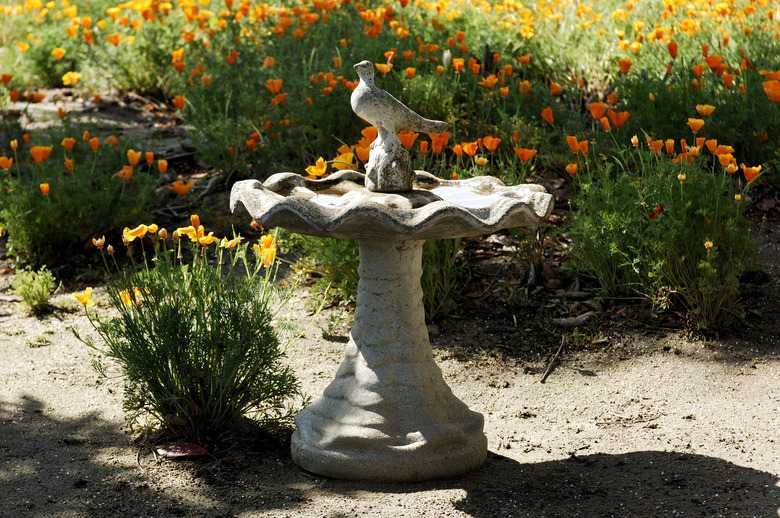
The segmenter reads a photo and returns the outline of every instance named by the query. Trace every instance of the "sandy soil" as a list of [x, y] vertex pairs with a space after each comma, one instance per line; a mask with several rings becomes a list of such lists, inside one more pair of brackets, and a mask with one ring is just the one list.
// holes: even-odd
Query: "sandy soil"
[[[329, 480], [303, 471], [294, 464], [286, 448], [241, 450], [224, 459], [164, 460], [136, 448], [125, 430], [121, 405], [122, 379], [100, 379], [90, 366], [93, 353], [72, 336], [71, 325], [88, 334], [91, 325], [66, 294], [57, 301], [67, 308], [41, 320], [25, 316], [10, 302], [0, 302], [0, 469], [2, 515], [15, 517], [138, 516], [590, 516], [780, 516], [780, 339], [774, 331], [746, 330], [744, 337], [718, 341], [685, 338], [680, 332], [608, 333], [609, 345], [598, 351], [566, 353], [544, 384], [540, 383], [547, 358], [536, 361], [476, 354], [464, 359], [464, 334], [443, 332], [431, 340], [435, 355], [452, 390], [474, 410], [484, 413], [490, 454], [484, 467], [462, 477], [411, 484], [386, 484]], [[330, 315], [325, 311], [303, 339], [291, 348], [289, 358], [308, 393], [318, 395], [334, 374], [342, 355], [344, 339], [321, 337]], [[476, 338], [499, 342], [512, 335]], [[475, 329], [494, 326], [476, 319]]]

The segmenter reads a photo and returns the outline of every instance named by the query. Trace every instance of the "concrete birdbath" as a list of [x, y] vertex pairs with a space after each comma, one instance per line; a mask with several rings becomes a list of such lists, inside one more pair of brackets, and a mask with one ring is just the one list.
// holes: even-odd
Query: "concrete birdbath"
[[[381, 179], [387, 170], [410, 162], [395, 157], [404, 148], [394, 145], [395, 131], [415, 125], [401, 116], [402, 127], [386, 127], [393, 113], [382, 117], [384, 140], [373, 146], [371, 153], [379, 153], [383, 171], [372, 170], [370, 157], [368, 176], [355, 171], [341, 171], [321, 180], [311, 180], [294, 173], [278, 173], [263, 183], [252, 179], [235, 183], [231, 195], [231, 210], [241, 203], [255, 220], [267, 227], [279, 226], [306, 235], [357, 240], [360, 248], [359, 282], [354, 321], [342, 364], [324, 394], [298, 414], [292, 441], [292, 457], [301, 468], [324, 476], [353, 480], [412, 481], [458, 475], [481, 465], [487, 456], [487, 440], [483, 432], [483, 416], [471, 410], [451, 392], [434, 360], [425, 323], [420, 280], [424, 240], [476, 236], [518, 226], [537, 226], [548, 217], [553, 206], [552, 197], [539, 185], [506, 186], [497, 178], [481, 177], [457, 181], [442, 180], [422, 171], [393, 171], [389, 174], [412, 179], [386, 182]], [[393, 101], [408, 110], [390, 95], [378, 89], [388, 98], [378, 100], [379, 109], [396, 110]], [[411, 183], [411, 187], [397, 192], [379, 192], [382, 185], [399, 186]], [[372, 121], [356, 108], [353, 94], [353, 109], [367, 120]]]

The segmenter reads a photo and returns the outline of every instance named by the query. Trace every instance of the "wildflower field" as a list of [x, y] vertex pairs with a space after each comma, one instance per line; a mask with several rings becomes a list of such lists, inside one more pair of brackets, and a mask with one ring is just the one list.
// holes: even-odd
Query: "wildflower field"
[[[286, 0], [270, 4], [235, 0], [88, 2], [26, 0], [22, 3], [0, 6], [0, 71], [2, 78], [0, 141], [0, 219], [9, 252], [22, 265], [54, 264], [106, 234], [118, 247], [119, 229], [149, 222], [156, 209], [177, 200], [196, 200], [214, 185], [180, 175], [159, 153], [90, 126], [61, 106], [47, 131], [28, 130], [31, 106], [44, 100], [46, 88], [68, 88], [99, 114], [102, 95], [127, 90], [155, 100], [169, 122], [186, 127], [190, 144], [227, 187], [237, 178], [265, 178], [276, 172], [293, 171], [317, 179], [344, 168], [362, 170], [375, 132], [351, 112], [348, 99], [358, 80], [350, 65], [367, 58], [376, 64], [377, 84], [426, 117], [448, 121], [451, 131], [438, 135], [400, 134], [415, 167], [449, 179], [492, 174], [507, 183], [562, 182], [570, 208], [564, 269], [604, 297], [641, 297], [652, 301], [657, 308], [682, 307], [703, 327], [742, 316], [738, 304], [743, 276], [755, 268], [756, 245], [745, 213], [755, 185], [775, 193], [780, 181], [780, 3], [772, 0], [724, 1], [641, 0], [588, 2], [541, 0], [533, 2]], [[435, 249], [432, 264], [453, 264], [451, 271], [436, 275], [426, 293], [432, 315], [449, 288], [436, 287], [442, 275], [453, 276], [458, 245], [446, 244]], [[538, 249], [555, 240], [543, 233], [514, 235], [524, 260], [545, 261]], [[327, 257], [330, 243], [318, 241], [305, 249]], [[357, 252], [338, 250], [341, 259]]]

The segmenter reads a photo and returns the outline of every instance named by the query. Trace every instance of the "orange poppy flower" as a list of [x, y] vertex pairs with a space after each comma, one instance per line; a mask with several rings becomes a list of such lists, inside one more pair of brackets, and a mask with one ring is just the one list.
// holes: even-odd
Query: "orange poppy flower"
[[774, 103], [778, 103], [780, 100], [780, 82], [777, 79], [768, 81], [761, 82], [766, 95], [769, 100]]
[[12, 75], [5, 73], [4, 73], [0, 76], [0, 80], [1, 80], [3, 84], [7, 85], [11, 80], [12, 79]]
[[723, 74], [722, 79], [726, 88], [729, 89], [733, 86], [734, 75], [732, 74]]
[[599, 120], [606, 132], [607, 131], [611, 131], [611, 129], [609, 119], [607, 116], [602, 116]]
[[272, 57], [272, 56], [268, 56], [264, 58], [263, 62], [263, 66], [269, 69], [273, 67], [275, 63], [275, 58]]
[[266, 88], [273, 94], [278, 94], [280, 91], [283, 83], [283, 79], [273, 79], [269, 78], [266, 82]]
[[513, 148], [519, 158], [522, 162], [526, 162], [536, 154], [537, 150], [533, 149], [519, 148]]
[[377, 63], [379, 64], [375, 64], [377, 69], [381, 74], [385, 75], [391, 71], [393, 67], [393, 63]]
[[522, 64], [527, 66], [530, 62], [530, 57], [527, 53], [526, 55], [520, 56], [517, 58], [521, 63]]
[[702, 119], [688, 118], [688, 125], [694, 133], [696, 133], [702, 128], [704, 124], [704, 120]]
[[710, 70], [715, 71], [720, 67], [721, 63], [725, 58], [722, 56], [717, 56], [706, 56], [705, 61]]
[[76, 142], [75, 138], [68, 137], [66, 138], [65, 138], [61, 141], [61, 145], [67, 149], [68, 151], [72, 151], [73, 148]]
[[752, 167], [748, 167], [743, 163], [739, 165], [742, 169], [745, 177], [748, 182], [752, 182], [759, 174], [761, 170], [761, 165], [756, 166]]
[[708, 116], [715, 110], [715, 106], [704, 104], [705, 105], [698, 104], [697, 106], [696, 104], [696, 109], [700, 116]]
[[677, 59], [676, 58], [678, 54], [678, 43], [675, 41], [671, 41], [667, 44], [667, 48], [669, 53], [672, 58], [673, 59]]
[[177, 108], [179, 109], [183, 109], [186, 100], [185, 95], [175, 95], [172, 100], [172, 104]]
[[64, 165], [69, 172], [73, 172], [74, 170], [74, 163], [73, 159], [68, 159], [64, 161]]
[[463, 156], [463, 148], [461, 144], [458, 144], [452, 147], [453, 152], [456, 156], [461, 157]]
[[33, 146], [30, 150], [33, 159], [36, 164], [47, 161], [50, 157], [52, 150], [53, 146]]
[[667, 154], [671, 155], [674, 154], [674, 147], [675, 143], [674, 139], [667, 139], [665, 142], [665, 147]]
[[493, 74], [491, 74], [485, 78], [477, 83], [480, 84], [480, 85], [488, 89], [490, 89], [498, 83], [498, 77]]
[[191, 189], [194, 185], [194, 181], [190, 181], [185, 184], [182, 180], [177, 180], [167, 187], [177, 193], [180, 196], [186, 195]]
[[305, 170], [309, 174], [307, 178], [313, 179], [317, 179], [325, 175], [327, 168], [327, 162], [321, 157], [319, 157], [316, 162], [316, 164], [312, 166], [308, 166]]
[[58, 107], [58, 117], [61, 119], [65, 119], [63, 118], [67, 115], [67, 111], [61, 107]]
[[10, 98], [12, 102], [17, 102], [19, 98], [19, 92], [15, 90], [11, 90], [13, 91], [9, 91], [9, 98]]
[[416, 69], [413, 67], [407, 67], [405, 71], [406, 75], [406, 76], [408, 79], [412, 79], [415, 77], [416, 73]]
[[735, 160], [732, 154], [728, 153], [717, 154], [718, 159], [720, 163], [724, 169], [726, 167]]
[[478, 150], [480, 144], [476, 141], [471, 142], [465, 142], [461, 144], [463, 151], [469, 156], [474, 156]]
[[271, 264], [274, 260], [277, 247], [273, 236], [268, 234], [261, 236], [260, 244], [254, 244], [253, 248], [260, 258], [264, 266]]
[[629, 72], [633, 64], [632, 60], [628, 58], [624, 58], [626, 59], [620, 59], [618, 63], [619, 65], [620, 70], [625, 76]]
[[483, 143], [486, 148], [491, 152], [495, 150], [502, 140], [502, 139], [489, 136], [485, 136], [483, 139]]
[[563, 88], [556, 84], [555, 82], [551, 81], [550, 84], [549, 90], [551, 94], [555, 96], [559, 95], [563, 92]]
[[604, 115], [606, 111], [606, 107], [605, 103], [601, 102], [595, 102], [593, 103], [589, 103], [587, 106], [591, 114], [595, 120], [600, 120]]
[[73, 293], [74, 298], [86, 308], [92, 306], [94, 303], [94, 301], [90, 300], [92, 288], [88, 286], [83, 294]]
[[40, 189], [43, 195], [48, 195], [49, 193], [50, 187], [48, 183], [41, 183], [39, 186]]
[[578, 165], [574, 163], [570, 163], [565, 168], [567, 172], [571, 177], [575, 176], [578, 170]]
[[589, 143], [586, 139], [586, 141], [583, 141], [579, 142], [579, 144], [578, 148], [580, 152], [587, 155], [589, 150], [588, 145], [589, 147]]
[[549, 124], [551, 125], [554, 123], [554, 119], [553, 114], [551, 107], [547, 107], [542, 110], [541, 115], [544, 120]]
[[429, 142], [427, 141], [421, 141], [419, 146], [421, 154], [427, 154], [429, 147]]
[[122, 36], [118, 34], [114, 33], [107, 35], [106, 40], [114, 46], [118, 46], [122, 38]]
[[404, 147], [408, 149], [411, 149], [419, 134], [414, 132], [404, 130], [399, 133], [398, 137]]
[[33, 100], [36, 102], [41, 102], [46, 96], [47, 95], [40, 92], [36, 92], [32, 94]]
[[56, 47], [51, 51], [51, 55], [55, 57], [55, 59], [60, 60], [63, 58], [66, 52], [66, 49], [58, 47]]
[[0, 168], [7, 170], [12, 166], [13, 162], [13, 160], [15, 159], [4, 156], [0, 156]]
[[579, 146], [578, 139], [574, 136], [567, 136], [566, 139], [567, 143], [572, 151], [572, 152], [577, 153], [579, 148], [577, 147]]
[[702, 77], [705, 66], [704, 64], [698, 64], [690, 67], [694, 74], [697, 78], [701, 78]]
[[146, 151], [148, 152], [145, 152], [145, 160], [148, 166], [151, 166], [154, 161], [154, 153], [150, 151]]
[[445, 132], [441, 134], [428, 134], [431, 139], [431, 146], [433, 154], [440, 154], [445, 146], [448, 144], [450, 136], [450, 132]]
[[284, 92], [286, 93], [281, 93], [275, 96], [271, 101], [271, 106], [275, 106], [284, 102], [285, 102], [288, 95], [288, 93]]
[[607, 111], [607, 115], [614, 126], [619, 129], [625, 124], [630, 117], [630, 113], [626, 111], [624, 112], [616, 112], [611, 109]]
[[127, 157], [129, 162], [131, 166], [133, 166], [137, 165], [141, 157], [142, 152], [138, 151], [135, 151], [131, 149], [130, 148], [127, 152]]
[[161, 159], [157, 161], [158, 172], [159, 170], [160, 174], [162, 174], [166, 173], [168, 168], [168, 164], [167, 160], [163, 159]]
[[125, 165], [121, 168], [123, 169], [116, 175], [121, 178], [122, 178], [126, 181], [128, 181], [132, 178], [133, 174], [133, 167], [129, 165]]

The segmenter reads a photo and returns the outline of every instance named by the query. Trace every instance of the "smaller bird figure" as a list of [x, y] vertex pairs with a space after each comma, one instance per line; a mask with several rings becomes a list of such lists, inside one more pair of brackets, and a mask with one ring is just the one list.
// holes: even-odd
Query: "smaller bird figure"
[[403, 192], [412, 190], [412, 179], [411, 163], [408, 153], [397, 137], [397, 133], [404, 130], [413, 132], [439, 134], [445, 132], [448, 127], [446, 122], [427, 119], [421, 116], [403, 104], [389, 93], [377, 87], [374, 82], [374, 65], [369, 61], [361, 61], [353, 66], [360, 80], [350, 99], [352, 109], [360, 117], [377, 129], [377, 139], [372, 143], [366, 170], [366, 184], [369, 190], [380, 192]]

